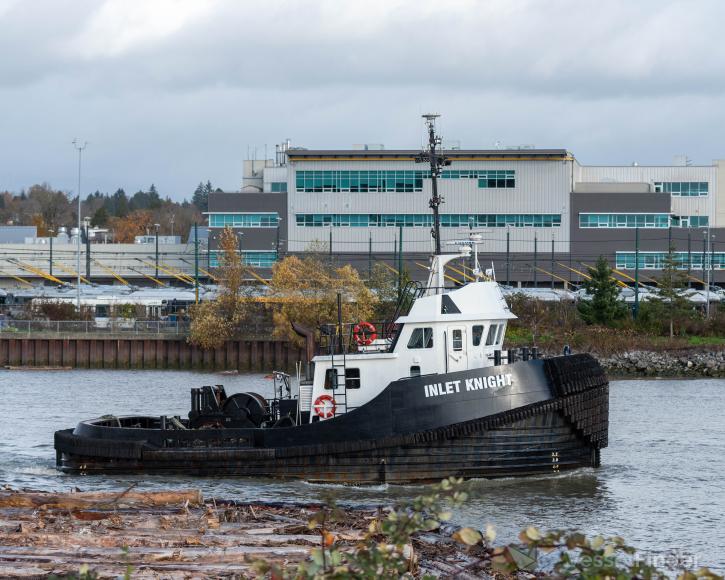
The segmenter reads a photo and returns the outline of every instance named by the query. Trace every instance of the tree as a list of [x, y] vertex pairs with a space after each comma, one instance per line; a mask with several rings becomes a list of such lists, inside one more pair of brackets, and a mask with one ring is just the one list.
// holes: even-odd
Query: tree
[[108, 211], [102, 206], [96, 210], [93, 216], [91, 221], [91, 225], [95, 227], [103, 227], [107, 225], [109, 218]]
[[112, 218], [109, 223], [114, 233], [114, 238], [117, 243], [133, 243], [136, 236], [145, 234], [153, 222], [152, 214], [148, 211], [141, 210], [137, 210], [132, 212], [125, 217]]
[[29, 188], [27, 198], [30, 203], [27, 209], [31, 215], [38, 215], [40, 219], [32, 219], [33, 223], [38, 226], [43, 235], [47, 235], [47, 230], [51, 228], [56, 230], [70, 219], [71, 213], [70, 203], [65, 193], [61, 191], [54, 190], [46, 183], [39, 185], [34, 185]]
[[600, 255], [594, 268], [588, 268], [589, 279], [584, 282], [584, 287], [591, 298], [580, 300], [578, 310], [581, 317], [587, 324], [597, 324], [609, 326], [625, 317], [627, 313], [626, 306], [620, 298], [616, 284], [611, 274], [611, 269], [606, 259]]
[[222, 232], [220, 239], [220, 267], [217, 274], [220, 279], [220, 292], [216, 299], [195, 305], [190, 309], [191, 323], [189, 341], [205, 350], [218, 348], [235, 335], [241, 323], [248, 315], [248, 302], [245, 295], [243, 275], [244, 269], [238, 247], [236, 234], [232, 229], [227, 227]]
[[316, 330], [322, 324], [336, 323], [337, 319], [337, 296], [339, 292], [342, 296], [342, 318], [344, 323], [352, 323], [370, 319], [373, 313], [377, 298], [365, 285], [355, 269], [348, 265], [336, 269], [326, 261], [314, 256], [308, 256], [301, 258], [290, 256], [274, 265], [271, 283], [271, 296], [278, 301], [273, 306], [273, 318], [276, 336], [288, 339], [299, 345], [301, 340], [292, 330], [292, 321]]
[[129, 201], [123, 188], [119, 188], [113, 195], [106, 199], [104, 206], [109, 214], [116, 217], [126, 217], [129, 212]]
[[209, 189], [211, 189], [211, 185], [209, 181], [207, 183], [209, 187], [208, 189], [201, 181], [192, 195], [192, 203], [203, 212], [208, 211], [208, 201]]
[[680, 321], [692, 315], [693, 310], [690, 301], [681, 293], [687, 286], [687, 278], [685, 273], [680, 269], [681, 265], [675, 257], [674, 247], [670, 246], [668, 253], [664, 260], [662, 273], [658, 279], [658, 296], [649, 300], [655, 304], [660, 304], [668, 322], [670, 339], [674, 337], [675, 321]]

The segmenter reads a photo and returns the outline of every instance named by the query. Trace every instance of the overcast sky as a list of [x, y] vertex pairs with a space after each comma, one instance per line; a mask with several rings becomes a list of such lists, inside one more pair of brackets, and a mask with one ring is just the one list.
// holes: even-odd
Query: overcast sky
[[71, 142], [75, 136], [85, 140], [83, 193], [124, 187], [129, 194], [154, 182], [161, 194], [182, 200], [203, 180], [230, 191], [240, 188], [243, 158], [256, 147], [258, 159], [288, 136], [296, 146], [342, 148], [361, 143], [383, 143], [386, 148], [419, 147], [423, 133], [420, 113], [441, 112], [443, 137], [467, 148], [491, 148], [494, 144], [568, 148], [584, 164], [669, 164], [677, 154], [686, 154], [698, 165], [724, 156], [725, 43], [722, 39], [725, 4], [722, 0], [329, 0], [306, 1], [178, 0], [0, 0], [0, 190], [18, 191], [40, 181], [75, 193], [76, 155]]

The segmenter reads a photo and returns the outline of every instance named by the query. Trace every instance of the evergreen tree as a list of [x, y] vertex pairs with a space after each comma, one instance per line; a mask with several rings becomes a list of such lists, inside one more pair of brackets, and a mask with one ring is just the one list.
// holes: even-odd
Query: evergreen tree
[[659, 302], [669, 323], [669, 337], [674, 337], [675, 320], [681, 320], [691, 315], [693, 311], [692, 306], [688, 299], [681, 294], [687, 286], [687, 277], [680, 264], [675, 257], [673, 245], [671, 246], [664, 260], [662, 273], [658, 279], [658, 296], [652, 299], [652, 302]]
[[211, 183], [207, 181], [207, 186], [200, 182], [193, 194], [192, 199], [192, 204], [196, 206], [200, 211], [205, 212], [208, 210], [208, 198], [209, 190], [211, 187]]
[[91, 225], [95, 227], [103, 227], [108, 224], [109, 216], [108, 212], [104, 206], [102, 206], [98, 209], [97, 209], [93, 216], [92, 215]]
[[108, 197], [104, 203], [104, 206], [109, 215], [117, 217], [126, 217], [129, 212], [129, 201], [123, 188], [118, 188], [112, 196]]
[[581, 317], [587, 324], [611, 325], [626, 316], [627, 309], [624, 303], [620, 298], [616, 284], [611, 275], [611, 269], [606, 259], [601, 255], [594, 268], [588, 268], [589, 279], [584, 282], [584, 287], [591, 298], [579, 301], [578, 310]]

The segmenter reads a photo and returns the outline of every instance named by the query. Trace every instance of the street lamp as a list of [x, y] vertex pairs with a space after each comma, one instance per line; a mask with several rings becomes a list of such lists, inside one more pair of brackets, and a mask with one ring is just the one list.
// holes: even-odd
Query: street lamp
[[78, 205], [77, 228], [78, 226], [77, 247], [77, 309], [80, 314], [81, 300], [81, 286], [80, 262], [81, 242], [80, 238], [81, 224], [81, 179], [82, 157], [82, 153], [87, 146], [87, 142], [84, 141], [81, 146], [80, 141], [77, 137], [71, 142], [78, 153], [78, 174], [77, 185]]
[[154, 224], [155, 232], [155, 276], [158, 280], [159, 272], [159, 232], [160, 224], [156, 223]]
[[86, 248], [86, 278], [90, 283], [90, 278], [91, 274], [90, 272], [91, 256], [91, 252], [90, 237], [89, 232], [91, 217], [84, 217], [83, 221], [85, 226]]

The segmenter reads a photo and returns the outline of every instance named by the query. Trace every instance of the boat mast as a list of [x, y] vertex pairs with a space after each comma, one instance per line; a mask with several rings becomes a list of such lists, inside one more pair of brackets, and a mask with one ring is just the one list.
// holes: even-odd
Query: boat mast
[[425, 119], [426, 125], [428, 129], [428, 150], [420, 153], [415, 160], [418, 163], [429, 163], [430, 167], [432, 184], [432, 194], [429, 202], [429, 206], [433, 211], [433, 227], [431, 231], [431, 235], [435, 241], [435, 255], [441, 255], [440, 222], [439, 207], [444, 201], [442, 197], [438, 195], [438, 188], [437, 179], [441, 175], [443, 166], [450, 165], [450, 160], [437, 151], [441, 144], [441, 138], [435, 135], [435, 120], [441, 115], [437, 114], [425, 114], [421, 116]]

